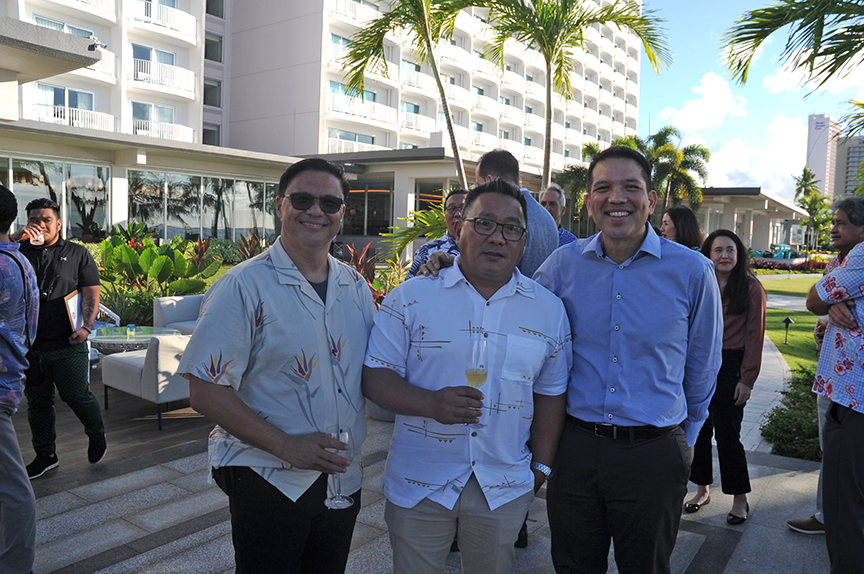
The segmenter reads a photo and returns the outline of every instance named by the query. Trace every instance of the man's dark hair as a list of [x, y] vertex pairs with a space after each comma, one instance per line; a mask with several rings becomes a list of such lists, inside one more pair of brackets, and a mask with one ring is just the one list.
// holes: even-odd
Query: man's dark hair
[[518, 188], [503, 179], [496, 179], [482, 185], [472, 188], [468, 193], [462, 211], [462, 219], [470, 211], [470, 207], [479, 196], [485, 193], [495, 193], [514, 198], [519, 202], [526, 227], [528, 223], [527, 204], [524, 196]]
[[293, 180], [302, 173], [309, 171], [320, 172], [332, 175], [338, 180], [343, 193], [343, 199], [345, 199], [350, 191], [350, 185], [344, 175], [344, 170], [341, 165], [334, 164], [320, 158], [308, 158], [302, 160], [291, 166], [283, 173], [280, 179], [278, 191], [278, 196], [282, 198]]
[[843, 211], [849, 219], [850, 223], [855, 226], [864, 226], [864, 197], [856, 195], [836, 199], [833, 204], [833, 208], [835, 212], [839, 209]]
[[669, 208], [665, 213], [671, 220], [675, 228], [675, 242], [691, 248], [698, 249], [703, 245], [703, 235], [696, 217], [692, 210], [686, 206], [680, 205]]
[[651, 166], [645, 157], [639, 152], [631, 148], [624, 146], [612, 146], [596, 155], [589, 166], [588, 175], [588, 191], [590, 194], [593, 183], [593, 173], [596, 166], [602, 161], [612, 159], [628, 159], [636, 162], [640, 167], [646, 187], [646, 193], [650, 193], [652, 189], [651, 176]]
[[15, 220], [17, 213], [17, 200], [13, 193], [0, 183], [0, 234], [4, 234], [8, 233], [11, 223]]
[[442, 205], [446, 208], [447, 203], [451, 197], [460, 195], [464, 195], [469, 193], [467, 189], [462, 188], [458, 188], [450, 191], [447, 195]]
[[750, 304], [749, 292], [750, 288], [750, 277], [755, 277], [750, 267], [747, 249], [739, 237], [732, 231], [725, 229], [717, 229], [706, 238], [701, 250], [702, 254], [710, 259], [714, 241], [719, 237], [725, 237], [731, 239], [736, 247], [736, 264], [730, 272], [726, 285], [721, 295], [728, 304], [725, 313], [729, 315], [739, 315], [747, 312]]
[[504, 180], [518, 188], [520, 181], [519, 165], [518, 161], [509, 151], [497, 149], [483, 154], [479, 160], [476, 170], [478, 175], [484, 180], [490, 175], [496, 178]]
[[48, 198], [39, 198], [31, 201], [27, 204], [25, 210], [29, 218], [30, 212], [34, 210], [48, 209], [52, 209], [59, 220], [60, 216], [60, 206], [54, 201]]

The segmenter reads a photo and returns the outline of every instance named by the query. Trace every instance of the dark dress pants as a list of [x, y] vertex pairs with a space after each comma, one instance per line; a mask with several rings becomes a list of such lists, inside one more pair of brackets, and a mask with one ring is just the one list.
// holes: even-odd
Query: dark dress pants
[[331, 510], [323, 505], [327, 495], [327, 475], [322, 473], [319, 478], [295, 503], [249, 467], [223, 467], [213, 470], [213, 476], [219, 487], [228, 495], [237, 574], [341, 574], [345, 571], [354, 527], [361, 503], [359, 490], [351, 495], [355, 504], [348, 509]]
[[610, 541], [614, 539], [616, 563], [621, 574], [669, 574], [670, 557], [675, 545], [690, 468], [689, 452], [684, 431], [680, 427], [654, 438], [643, 440], [614, 439], [595, 436], [591, 431], [570, 425], [568, 421], [561, 438], [547, 495], [547, 508], [552, 536], [551, 549], [553, 563], [558, 574], [601, 574], [606, 572]]
[[713, 484], [712, 433], [716, 439], [719, 462], [722, 492], [728, 495], [745, 494], [751, 492], [751, 488], [745, 450], [740, 440], [740, 433], [743, 417], [744, 405], [736, 406], [734, 398], [735, 389], [740, 379], [740, 368], [743, 360], [744, 350], [723, 350], [722, 366], [718, 374], [716, 391], [709, 405], [709, 415], [700, 432], [694, 450], [694, 456], [690, 479], [695, 484], [704, 486]]

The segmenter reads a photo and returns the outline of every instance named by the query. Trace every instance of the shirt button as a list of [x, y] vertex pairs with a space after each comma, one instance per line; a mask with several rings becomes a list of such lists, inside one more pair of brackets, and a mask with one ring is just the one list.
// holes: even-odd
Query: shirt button
[[624, 266], [623, 265], [619, 265], [618, 268], [620, 270], [624, 268]]
[[614, 327], [614, 330], [617, 331], [620, 329], [619, 325], [616, 324]]
[[476, 432], [472, 432], [472, 435], [470, 436], [475, 437], [479, 434]]
[[616, 299], [620, 300], [621, 299], [621, 295], [619, 294], [617, 294], [616, 297]]
[[488, 333], [484, 332], [484, 337], [488, 337]]
[[490, 302], [487, 301], [486, 304], [487, 307], [490, 306]]
[[611, 413], [607, 415], [609, 420], [612, 420], [613, 419], [613, 415]]
[[617, 363], [618, 361], [617, 355], [616, 357], [613, 357], [612, 361], [613, 363]]
[[471, 464], [473, 466], [475, 466], [476, 461], [472, 461]]
[[614, 387], [609, 390], [611, 391], [609, 392], [614, 393], [616, 389]]
[[342, 393], [342, 389], [340, 388], [338, 389], [337, 390], [338, 393]]

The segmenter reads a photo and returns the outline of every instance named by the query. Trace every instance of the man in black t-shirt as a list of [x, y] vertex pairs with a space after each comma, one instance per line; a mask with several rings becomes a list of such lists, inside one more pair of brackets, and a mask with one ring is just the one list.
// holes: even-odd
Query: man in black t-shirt
[[[30, 363], [25, 391], [28, 402], [28, 416], [36, 458], [26, 469], [31, 480], [60, 465], [55, 446], [56, 439], [54, 399], [55, 385], [62, 400], [67, 403], [82, 423], [89, 438], [88, 459], [92, 464], [101, 461], [106, 451], [105, 435], [100, 406], [89, 386], [89, 353], [86, 342], [98, 313], [100, 286], [98, 269], [92, 256], [83, 246], [63, 240], [60, 236], [61, 223], [58, 203], [46, 198], [32, 200], [26, 207], [29, 224], [11, 236], [14, 241], [22, 241], [20, 251], [30, 261], [37, 275], [40, 297], [39, 328], [36, 339], [28, 356]], [[80, 312], [83, 319], [83, 325], [73, 332], [64, 297], [77, 290], [80, 296]]]

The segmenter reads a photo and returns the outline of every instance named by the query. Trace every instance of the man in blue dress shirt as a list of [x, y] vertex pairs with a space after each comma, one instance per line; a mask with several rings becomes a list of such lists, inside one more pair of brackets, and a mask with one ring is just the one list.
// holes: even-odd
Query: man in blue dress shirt
[[547, 505], [552, 536], [552, 557], [557, 573], [606, 573], [610, 540], [614, 541], [616, 563], [621, 574], [668, 573], [688, 480], [692, 449], [707, 414], [721, 360], [723, 324], [720, 294], [711, 262], [695, 251], [658, 237], [647, 221], [658, 199], [650, 184], [650, 166], [642, 155], [627, 147], [612, 147], [597, 155], [589, 168], [586, 205], [601, 233], [557, 249], [539, 269], [533, 278], [562, 298], [570, 318], [574, 357], [568, 389], [567, 418], [548, 488]]
[[571, 243], [577, 239], [573, 234], [561, 226], [561, 219], [566, 210], [566, 195], [561, 187], [554, 184], [549, 185], [541, 196], [540, 205], [551, 214], [558, 228], [558, 247]]

